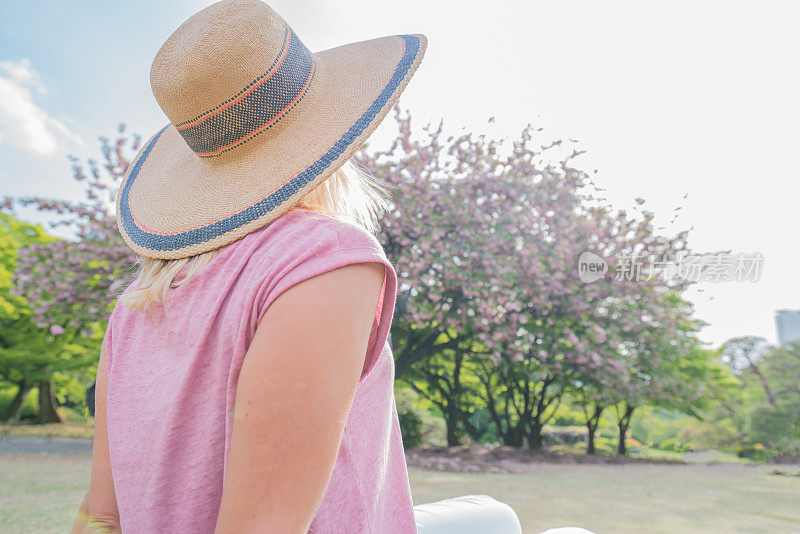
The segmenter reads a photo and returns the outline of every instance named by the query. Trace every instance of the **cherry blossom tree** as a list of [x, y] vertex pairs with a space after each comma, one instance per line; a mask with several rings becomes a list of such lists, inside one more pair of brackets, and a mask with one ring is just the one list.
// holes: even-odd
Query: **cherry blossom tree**
[[488, 410], [499, 437], [508, 445], [541, 448], [543, 429], [569, 386], [593, 380], [600, 389], [617, 387], [617, 377], [627, 377], [635, 360], [619, 348], [633, 336], [646, 310], [656, 315], [660, 300], [651, 298], [654, 287], [671, 285], [666, 281], [607, 276], [588, 284], [577, 276], [579, 255], [588, 251], [608, 260], [610, 269], [616, 268], [615, 259], [634, 254], [664, 257], [685, 249], [686, 231], [667, 238], [654, 231], [651, 212], [635, 217], [612, 210], [591, 193], [591, 177], [570, 162], [581, 153], [576, 150], [555, 162], [550, 153], [562, 148], [560, 140], [546, 146], [536, 145], [536, 130], [528, 126], [509, 152], [496, 140], [469, 134], [443, 139], [442, 128], [427, 128], [421, 141], [412, 136], [409, 116], [398, 115], [399, 136], [386, 152], [360, 153], [362, 163], [393, 186], [393, 206], [384, 224], [382, 240], [400, 275], [403, 313], [395, 323], [397, 375], [440, 408], [447, 422], [449, 444], [456, 444], [459, 425], [472, 434], [470, 415], [480, 408]]

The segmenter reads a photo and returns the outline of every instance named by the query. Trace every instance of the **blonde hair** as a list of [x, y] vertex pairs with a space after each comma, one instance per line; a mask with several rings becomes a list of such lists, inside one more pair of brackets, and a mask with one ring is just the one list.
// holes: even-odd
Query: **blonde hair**
[[[378, 230], [377, 220], [387, 208], [389, 193], [385, 185], [350, 158], [345, 164], [306, 195], [290, 209], [304, 209], [323, 214], [358, 225], [373, 234]], [[137, 255], [133, 279], [124, 292], [118, 295], [118, 302], [137, 310], [145, 312], [165, 299], [171, 287], [178, 287], [186, 282], [212, 260], [224, 247], [185, 258], [171, 260], [155, 259]]]

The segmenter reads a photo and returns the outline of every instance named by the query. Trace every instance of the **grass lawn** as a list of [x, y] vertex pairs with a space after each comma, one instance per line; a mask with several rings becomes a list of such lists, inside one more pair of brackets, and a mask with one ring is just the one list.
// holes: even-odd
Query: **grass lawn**
[[45, 455], [31, 454], [0, 454], [0, 532], [9, 534], [69, 532], [80, 504], [88, 487], [91, 464], [91, 455], [85, 454]]
[[[770, 475], [775, 468], [795, 474], [799, 466], [761, 466], [729, 464], [649, 465], [545, 465], [530, 465], [530, 472], [523, 474], [462, 474], [409, 469], [416, 504], [466, 494], [488, 494], [511, 505], [520, 516], [524, 532], [535, 534], [549, 527], [572, 525], [583, 526], [599, 534], [634, 533], [800, 533], [800, 477]], [[68, 532], [88, 484], [91, 456], [84, 454], [44, 455], [0, 453], [0, 533], [35, 533]]]
[[68, 421], [63, 423], [43, 424], [0, 424], [0, 438], [4, 436], [19, 437], [23, 436], [38, 437], [58, 437], [75, 438], [92, 439], [94, 426], [93, 420], [80, 422]]
[[[800, 477], [770, 475], [776, 467], [720, 463], [715, 464], [660, 465], [652, 464], [608, 465], [565, 465], [549, 464], [533, 465], [527, 474], [468, 474], [410, 470], [415, 504], [461, 495], [485, 493], [512, 506], [520, 518], [525, 533], [537, 533], [556, 526], [581, 526], [599, 534], [624, 533], [759, 533], [800, 533]], [[796, 473], [800, 466], [777, 466], [783, 471]]]

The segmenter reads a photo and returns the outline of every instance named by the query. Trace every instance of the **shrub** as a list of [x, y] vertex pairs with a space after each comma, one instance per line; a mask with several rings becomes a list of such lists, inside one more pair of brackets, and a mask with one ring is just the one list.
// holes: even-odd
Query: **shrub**
[[422, 421], [418, 414], [412, 409], [398, 410], [398, 414], [403, 442], [405, 448], [416, 447], [421, 445], [423, 441], [422, 428]]
[[672, 438], [668, 438], [660, 442], [657, 447], [659, 450], [682, 453], [687, 451], [691, 448], [688, 444], [681, 442], [678, 438], [674, 437]]
[[685, 444], [694, 449], [717, 449], [730, 442], [736, 436], [736, 430], [730, 425], [698, 421], [694, 423], [688, 424], [679, 430], [677, 434], [677, 439], [680, 443]]
[[738, 456], [756, 461], [766, 461], [772, 454], [760, 443], [756, 443], [751, 445], [748, 445], [740, 449]]
[[396, 382], [395, 389], [395, 397], [399, 421], [403, 438], [404, 447], [409, 448], [424, 445], [442, 445], [446, 444], [445, 438], [446, 434], [445, 423], [441, 416], [418, 406], [419, 396], [416, 392]]
[[780, 438], [776, 443], [775, 451], [778, 455], [787, 456], [795, 456], [800, 457], [800, 438], [790, 437]]

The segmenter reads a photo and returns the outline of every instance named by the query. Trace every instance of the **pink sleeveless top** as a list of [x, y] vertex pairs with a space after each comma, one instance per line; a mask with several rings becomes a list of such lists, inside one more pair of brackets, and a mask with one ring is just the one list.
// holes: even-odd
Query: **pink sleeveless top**
[[145, 315], [118, 303], [111, 316], [105, 341], [108, 372], [107, 418], [111, 466], [123, 533], [177, 532], [198, 534], [213, 533], [220, 505], [233, 423], [232, 414], [239, 372], [257, 326], [267, 308], [286, 288], [314, 276], [350, 263], [383, 262], [386, 275], [367, 354], [368, 365], [359, 382], [330, 482], [309, 533], [416, 533], [413, 506], [393, 390], [395, 362], [387, 341], [396, 298], [396, 274], [377, 239], [358, 227], [305, 210], [292, 210], [264, 227], [223, 248], [215, 258], [184, 285], [170, 289], [169, 299]]

